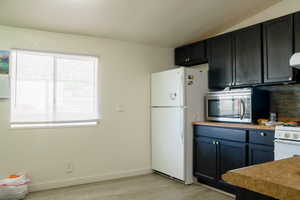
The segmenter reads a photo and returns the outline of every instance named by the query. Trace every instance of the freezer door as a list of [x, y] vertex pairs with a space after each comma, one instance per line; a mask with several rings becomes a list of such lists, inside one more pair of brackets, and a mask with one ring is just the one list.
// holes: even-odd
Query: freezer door
[[171, 70], [157, 73], [153, 73], [151, 76], [151, 105], [154, 106], [183, 106], [184, 104], [184, 96], [183, 92], [184, 84], [184, 68], [179, 68], [177, 69]]
[[152, 108], [152, 115], [151, 119], [152, 127], [152, 169], [184, 181], [184, 117], [184, 109], [180, 108]]

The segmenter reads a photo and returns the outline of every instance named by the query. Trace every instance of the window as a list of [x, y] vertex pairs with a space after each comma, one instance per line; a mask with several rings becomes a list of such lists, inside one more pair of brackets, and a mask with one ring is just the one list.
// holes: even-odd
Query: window
[[11, 75], [11, 127], [37, 127], [53, 125], [54, 126], [70, 124], [80, 125], [87, 124], [96, 124], [100, 117], [98, 106], [98, 58], [89, 56], [80, 56], [37, 52], [21, 50], [14, 50], [12, 53], [12, 59], [10, 75]]

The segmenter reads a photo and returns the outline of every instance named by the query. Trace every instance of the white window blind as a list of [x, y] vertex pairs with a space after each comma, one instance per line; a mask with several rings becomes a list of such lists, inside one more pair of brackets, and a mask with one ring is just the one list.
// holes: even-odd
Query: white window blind
[[60, 54], [47, 53], [19, 50], [12, 51], [12, 61], [10, 74], [11, 76], [11, 122], [12, 126], [23, 124], [27, 126], [30, 124], [39, 124], [39, 128], [43, 124], [49, 125], [49, 123], [58, 124], [91, 122], [99, 120], [100, 116], [98, 105], [98, 58], [90, 56], [80, 56]]

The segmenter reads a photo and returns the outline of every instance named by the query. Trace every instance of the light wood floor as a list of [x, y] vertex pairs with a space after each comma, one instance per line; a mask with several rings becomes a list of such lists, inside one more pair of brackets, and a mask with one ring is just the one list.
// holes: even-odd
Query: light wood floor
[[155, 174], [141, 176], [117, 180], [103, 182], [70, 187], [40, 192], [32, 193], [25, 200], [233, 200], [233, 198], [198, 185], [185, 185]]

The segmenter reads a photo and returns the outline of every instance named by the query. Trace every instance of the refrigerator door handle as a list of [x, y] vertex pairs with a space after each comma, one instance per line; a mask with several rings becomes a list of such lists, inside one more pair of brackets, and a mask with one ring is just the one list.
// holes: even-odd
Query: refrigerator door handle
[[184, 144], [184, 126], [183, 119], [184, 121], [182, 114], [180, 114], [180, 125], [181, 123], [180, 127], [180, 131], [182, 144]]

